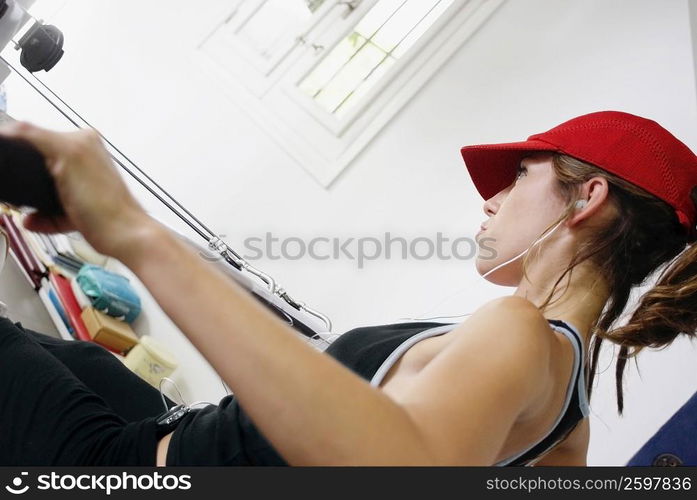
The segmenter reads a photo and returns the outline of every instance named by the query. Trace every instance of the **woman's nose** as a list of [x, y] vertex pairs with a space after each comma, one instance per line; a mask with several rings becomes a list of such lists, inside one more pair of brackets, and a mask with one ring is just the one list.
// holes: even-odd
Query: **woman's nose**
[[483, 206], [484, 213], [488, 216], [491, 217], [496, 214], [501, 204], [506, 198], [512, 187], [512, 185], [500, 191], [495, 195], [487, 200], [486, 201]]
[[493, 197], [486, 200], [486, 201], [483, 206], [484, 213], [489, 217], [493, 217], [495, 215], [497, 208], [498, 210], [498, 205], [496, 204], [495, 199], [497, 197]]

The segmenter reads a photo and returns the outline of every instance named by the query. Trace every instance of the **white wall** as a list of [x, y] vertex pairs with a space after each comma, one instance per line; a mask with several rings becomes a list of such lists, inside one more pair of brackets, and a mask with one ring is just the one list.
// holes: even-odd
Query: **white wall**
[[[697, 151], [697, 108], [687, 0], [509, 0], [363, 152], [328, 191], [321, 188], [248, 118], [208, 82], [185, 55], [214, 21], [225, 0], [206, 0], [204, 9], [182, 1], [70, 0], [52, 21], [65, 31], [67, 55], [57, 68], [43, 78], [186, 205], [234, 244], [269, 231], [278, 236], [379, 237], [386, 231], [404, 237], [445, 235], [473, 237], [484, 217], [481, 200], [471, 183], [458, 152], [461, 145], [524, 139], [579, 114], [605, 109], [624, 110], [655, 119]], [[439, 313], [464, 313], [497, 296], [512, 293], [481, 280], [470, 261], [407, 260], [373, 261], [360, 271], [352, 261], [258, 261], [253, 263], [279, 280], [290, 293], [331, 316], [337, 333], [358, 325], [385, 323], [424, 311], [456, 293], [435, 311]], [[592, 401], [590, 465], [621, 465], [697, 388], [696, 347], [681, 339], [664, 352], [648, 352], [640, 356], [642, 379], [632, 366], [627, 374], [625, 418], [615, 416], [613, 371], [604, 367]], [[149, 306], [141, 330], [167, 340], [182, 362], [176, 377], [188, 400], [218, 398], [225, 393], [209, 367], [161, 313]], [[66, 127], [14, 78], [9, 84], [10, 114], [48, 125]], [[143, 194], [144, 205], [165, 219], [174, 221], [156, 201]]]
[[693, 50], [695, 75], [697, 81], [697, 0], [688, 0], [690, 20], [691, 24], [691, 30]]

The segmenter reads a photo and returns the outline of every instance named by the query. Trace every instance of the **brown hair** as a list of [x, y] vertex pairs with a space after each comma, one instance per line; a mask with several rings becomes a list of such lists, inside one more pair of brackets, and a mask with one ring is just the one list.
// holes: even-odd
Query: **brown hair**
[[[558, 285], [568, 272], [570, 278], [574, 267], [587, 260], [595, 265], [606, 281], [610, 295], [602, 313], [590, 332], [593, 336], [589, 388], [590, 397], [601, 345], [604, 339], [620, 346], [616, 367], [617, 412], [622, 416], [623, 406], [622, 380], [626, 362], [646, 347], [658, 348], [667, 347], [681, 332], [694, 339], [697, 328], [697, 248], [694, 238], [688, 238], [673, 209], [667, 203], [644, 190], [598, 167], [569, 156], [554, 153], [552, 164], [558, 180], [559, 195], [568, 204], [562, 216], [545, 230], [541, 236], [571, 213], [581, 184], [593, 177], [601, 176], [607, 179], [609, 192], [608, 197], [618, 214], [609, 223], [605, 223], [590, 237], [580, 243], [578, 250], [554, 285], [548, 297], [539, 308], [543, 310], [547, 307]], [[654, 287], [642, 296], [636, 308], [625, 325], [611, 329], [627, 305], [632, 288], [644, 284], [654, 271], [665, 265]], [[697, 207], [697, 187], [690, 194]], [[533, 252], [525, 256], [523, 263], [524, 276], [527, 262]]]

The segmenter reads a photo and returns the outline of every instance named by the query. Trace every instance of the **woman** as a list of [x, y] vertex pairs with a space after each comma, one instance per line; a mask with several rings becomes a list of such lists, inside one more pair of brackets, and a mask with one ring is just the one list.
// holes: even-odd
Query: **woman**
[[[121, 181], [95, 132], [55, 133], [22, 123], [0, 133], [32, 142], [45, 156], [67, 214], [63, 219], [34, 214], [24, 221], [28, 229], [43, 232], [79, 230], [97, 250], [121, 260], [140, 278], [166, 312], [235, 392], [216, 405], [190, 412], [171, 426], [156, 426], [154, 410], [135, 411], [127, 418], [115, 410], [128, 395], [101, 395], [100, 384], [87, 385], [89, 374], [41, 343], [42, 335], [21, 335], [21, 325], [2, 323], [0, 345], [5, 358], [18, 360], [0, 368], [1, 415], [4, 431], [0, 440], [1, 461], [19, 464], [180, 465], [192, 464], [389, 465], [585, 465], [589, 435], [587, 400], [602, 338], [621, 345], [617, 371], [618, 409], [622, 411], [621, 376], [628, 352], [669, 344], [680, 332], [693, 336], [697, 320], [696, 208], [697, 158], [686, 146], [655, 122], [627, 113], [608, 111], [580, 116], [520, 143], [464, 147], [461, 152], [489, 217], [478, 240], [494, 253], [490, 258], [479, 255], [475, 267], [493, 283], [517, 287], [515, 293], [486, 303], [461, 324], [416, 323], [354, 329], [337, 339], [324, 354], [313, 349], [233, 281], [217, 273], [144, 212]], [[609, 329], [625, 307], [631, 288], [682, 252], [643, 298], [626, 326]], [[590, 373], [584, 371], [591, 335], [595, 340]], [[153, 401], [156, 394], [143, 392], [142, 401]], [[186, 284], [187, 296], [172, 292]]]

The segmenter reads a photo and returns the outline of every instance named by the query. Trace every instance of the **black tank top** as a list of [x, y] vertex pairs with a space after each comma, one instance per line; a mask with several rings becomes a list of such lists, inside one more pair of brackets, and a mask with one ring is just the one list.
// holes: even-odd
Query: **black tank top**
[[[287, 465], [239, 404], [232, 394], [223, 398], [219, 404], [196, 409], [185, 416], [172, 436], [167, 457], [168, 465]], [[378, 385], [391, 365], [410, 347], [422, 339], [446, 333], [456, 327], [459, 323], [415, 322], [353, 328], [340, 336], [324, 351], [329, 355], [368, 381], [374, 386]], [[555, 329], [565, 334], [572, 342], [575, 352], [575, 366], [568, 387], [564, 408], [549, 432], [544, 438], [511, 457], [493, 465], [530, 465], [565, 437], [589, 412], [586, 396], [582, 342], [579, 333], [567, 324], [558, 320], [548, 320]]]
[[[403, 353], [420, 340], [446, 333], [455, 327], [460, 323], [422, 322], [411, 322], [377, 326], [359, 327], [348, 331], [337, 338], [325, 351], [360, 376], [370, 381], [373, 386], [378, 386], [385, 374]], [[566, 335], [572, 343], [575, 352], [574, 367], [567, 389], [565, 403], [561, 413], [546, 436], [526, 449], [505, 460], [496, 463], [495, 466], [504, 466], [531, 465], [569, 434], [589, 413], [584, 370], [585, 365], [582, 338], [575, 328], [560, 320], [547, 320], [554, 329]]]

